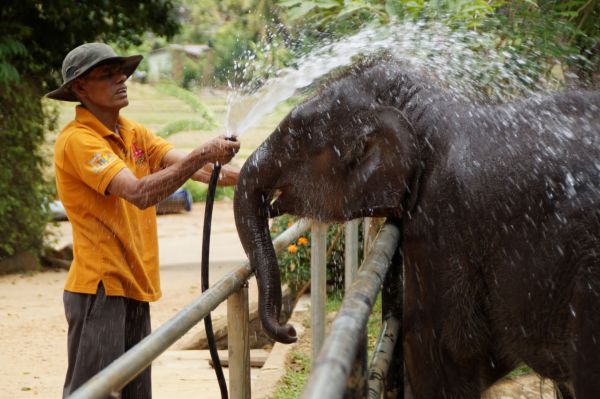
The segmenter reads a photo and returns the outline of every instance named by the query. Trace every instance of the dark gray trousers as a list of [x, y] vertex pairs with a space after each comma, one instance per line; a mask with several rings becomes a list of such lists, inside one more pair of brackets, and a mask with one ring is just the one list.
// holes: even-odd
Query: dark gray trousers
[[[123, 297], [111, 296], [106, 296], [101, 282], [96, 294], [83, 294], [64, 291], [63, 298], [66, 318], [68, 323], [68, 368], [63, 393], [63, 398], [68, 396], [84, 383], [136, 344], [150, 333], [150, 316], [148, 303]], [[149, 367], [122, 389], [120, 398], [125, 399], [151, 399], [151, 369]]]

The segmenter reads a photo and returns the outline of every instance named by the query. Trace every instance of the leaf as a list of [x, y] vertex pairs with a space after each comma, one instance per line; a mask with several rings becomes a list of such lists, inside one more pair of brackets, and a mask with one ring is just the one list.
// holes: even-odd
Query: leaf
[[341, 7], [342, 5], [339, 1], [333, 0], [315, 0], [315, 2], [318, 8], [327, 9], [335, 8], [337, 7]]
[[302, 1], [300, 0], [280, 0], [282, 1], [277, 1], [277, 3], [275, 4], [289, 8], [302, 4]]
[[539, 6], [535, 0], [522, 0], [526, 3], [532, 5], [537, 8], [539, 8]]
[[298, 6], [294, 7], [288, 10], [288, 16], [290, 20], [295, 20], [297, 19], [305, 16], [312, 10], [317, 6], [314, 2], [303, 2]]
[[358, 10], [368, 8], [366, 5], [362, 4], [353, 4], [351, 5], [346, 7], [338, 14], [338, 18], [346, 15], [351, 14]]

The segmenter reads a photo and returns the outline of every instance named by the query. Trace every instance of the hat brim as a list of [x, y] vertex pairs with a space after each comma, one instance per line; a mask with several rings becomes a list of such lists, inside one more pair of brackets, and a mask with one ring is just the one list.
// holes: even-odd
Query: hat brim
[[76, 79], [100, 64], [112, 62], [121, 62], [123, 67], [123, 71], [128, 78], [135, 70], [143, 58], [142, 54], [124, 57], [120, 56], [114, 57], [109, 57], [98, 60], [93, 64], [86, 68], [80, 73], [63, 83], [63, 85], [57, 89], [50, 92], [45, 95], [46, 97], [57, 100], [64, 101], [78, 102], [79, 100], [75, 95], [70, 88], [70, 84]]

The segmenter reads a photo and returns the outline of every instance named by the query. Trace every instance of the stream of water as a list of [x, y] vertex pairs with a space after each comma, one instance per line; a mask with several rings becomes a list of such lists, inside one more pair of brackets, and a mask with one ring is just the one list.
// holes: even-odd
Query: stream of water
[[496, 37], [471, 31], [452, 30], [439, 23], [405, 22], [386, 26], [365, 28], [352, 36], [318, 46], [297, 60], [296, 66], [275, 71], [274, 76], [251, 93], [244, 93], [243, 88], [232, 92], [228, 100], [228, 110], [226, 120], [227, 135], [237, 137], [241, 136], [277, 107], [281, 103], [294, 95], [298, 90], [307, 86], [336, 69], [352, 64], [358, 56], [375, 56], [383, 52], [434, 77], [446, 87], [457, 95], [489, 101], [505, 100], [517, 94], [522, 94], [534, 89], [538, 89], [542, 83], [536, 73], [540, 68], [539, 54], [533, 52], [525, 59], [506, 45], [497, 50]]

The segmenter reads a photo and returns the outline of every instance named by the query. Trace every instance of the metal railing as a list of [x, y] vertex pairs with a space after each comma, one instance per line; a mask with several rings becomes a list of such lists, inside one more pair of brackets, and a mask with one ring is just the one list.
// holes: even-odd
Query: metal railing
[[[327, 225], [303, 219], [293, 225], [277, 237], [273, 242], [276, 252], [281, 252], [311, 227], [311, 339], [313, 358], [313, 371], [301, 398], [340, 398], [352, 390], [350, 397], [380, 398], [383, 387], [383, 383], [398, 334], [400, 322], [394, 317], [384, 320], [382, 331], [368, 375], [368, 385], [366, 366], [360, 368], [360, 363], [366, 363], [366, 323], [376, 298], [380, 291], [399, 240], [399, 229], [391, 225], [385, 225], [373, 243], [367, 227], [364, 231], [365, 255], [372, 248], [356, 276], [358, 265], [358, 220], [348, 222], [345, 227], [345, 274], [346, 294], [329, 336], [325, 341], [326, 261], [326, 247]], [[147, 367], [160, 355], [222, 302], [227, 299], [230, 398], [235, 399], [250, 399], [250, 352], [248, 336], [248, 325], [249, 317], [247, 280], [253, 275], [248, 262], [225, 276], [168, 321], [74, 392], [68, 399], [102, 399], [113, 396]], [[353, 373], [360, 383], [356, 387], [349, 388], [348, 380], [353, 378]], [[367, 219], [363, 225], [368, 226]]]
[[[356, 361], [361, 351], [366, 353], [364, 348], [367, 322], [373, 306], [382, 287], [400, 238], [400, 230], [395, 226], [388, 224], [383, 227], [361, 267], [356, 278], [345, 295], [340, 309], [331, 327], [331, 331], [318, 356], [302, 395], [302, 399], [341, 398], [348, 394], [347, 390], [352, 390], [353, 394], [347, 397], [363, 398], [367, 396], [367, 389], [371, 398], [380, 398], [383, 387], [383, 381], [399, 332], [399, 322], [396, 317], [386, 321], [372, 362], [371, 381], [368, 385], [366, 371], [361, 371], [360, 364], [356, 366]], [[356, 371], [355, 381], [348, 381]]]

